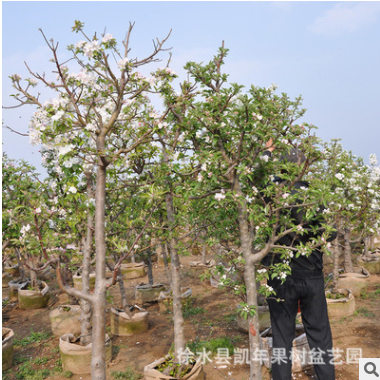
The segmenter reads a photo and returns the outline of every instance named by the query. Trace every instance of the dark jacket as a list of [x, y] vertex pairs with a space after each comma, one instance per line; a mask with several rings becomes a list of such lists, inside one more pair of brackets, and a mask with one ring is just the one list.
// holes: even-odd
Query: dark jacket
[[[301, 225], [304, 231], [302, 235], [296, 232], [292, 232], [283, 237], [276, 242], [276, 245], [283, 245], [289, 247], [296, 247], [301, 244], [305, 244], [313, 238], [317, 238], [323, 234], [324, 230], [321, 226], [324, 220], [323, 214], [324, 206], [319, 206], [318, 211], [314, 218], [304, 223], [305, 215], [305, 209], [302, 207], [297, 207], [296, 203], [294, 206], [288, 209], [284, 209], [282, 213], [288, 213], [294, 225]], [[316, 247], [309, 256], [302, 256], [296, 257], [296, 251], [292, 251], [294, 256], [290, 261], [290, 267], [294, 270], [321, 271], [323, 267], [323, 252]], [[281, 254], [269, 253], [262, 261], [263, 266], [269, 266], [273, 263], [282, 263]], [[290, 195], [293, 195], [299, 192], [302, 187], [308, 188], [309, 186], [308, 182], [304, 181], [300, 181], [295, 183]], [[338, 234], [335, 232], [330, 234], [327, 241], [331, 241], [335, 239]], [[275, 176], [274, 182], [279, 183], [279, 184], [285, 181], [280, 178]], [[271, 201], [270, 199], [266, 198], [267, 203]]]

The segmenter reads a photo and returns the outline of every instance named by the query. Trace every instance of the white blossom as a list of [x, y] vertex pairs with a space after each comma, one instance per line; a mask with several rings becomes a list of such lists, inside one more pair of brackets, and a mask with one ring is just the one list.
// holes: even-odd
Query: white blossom
[[222, 193], [217, 193], [216, 195], [215, 193], [215, 198], [216, 200], [221, 201], [223, 199], [225, 199], [225, 195]]
[[105, 35], [102, 39], [102, 43], [105, 43], [113, 39], [113, 35], [108, 33], [108, 34]]
[[120, 70], [124, 70], [129, 62], [129, 59], [128, 58], [124, 58], [120, 60], [119, 60], [117, 64]]

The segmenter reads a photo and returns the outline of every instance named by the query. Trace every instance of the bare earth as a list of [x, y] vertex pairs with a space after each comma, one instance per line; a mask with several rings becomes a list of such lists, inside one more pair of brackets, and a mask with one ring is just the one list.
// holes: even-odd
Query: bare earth
[[[205, 311], [185, 318], [185, 336], [188, 341], [199, 340], [204, 341], [224, 337], [233, 337], [237, 340], [236, 347], [248, 348], [248, 334], [240, 331], [234, 316], [239, 299], [232, 294], [212, 287], [208, 281], [201, 282], [197, 277], [190, 275], [189, 262], [201, 260], [199, 256], [181, 257], [183, 281], [183, 286], [191, 286], [195, 306]], [[341, 349], [342, 357], [338, 360], [343, 362], [336, 366], [336, 380], [358, 380], [358, 364], [347, 364], [347, 348], [362, 348], [362, 357], [380, 357], [379, 341], [380, 337], [380, 290], [380, 275], [370, 275], [366, 295], [356, 298], [356, 315], [331, 321], [335, 349]], [[112, 360], [107, 369], [107, 379], [114, 379], [110, 372], [131, 369], [142, 375], [144, 366], [167, 354], [173, 342], [173, 325], [171, 313], [160, 313], [158, 304], [152, 304], [146, 308], [150, 314], [150, 328], [147, 332], [130, 337], [113, 337], [113, 353]], [[3, 307], [3, 327], [14, 329], [15, 339], [22, 339], [34, 332], [51, 332], [49, 312], [59, 305], [67, 304], [67, 297], [60, 292], [54, 279], [48, 282], [53, 294], [48, 308], [35, 310], [20, 310], [17, 303], [6, 303]], [[25, 361], [32, 362], [37, 358], [48, 358], [45, 364], [33, 364], [34, 369], [49, 369], [51, 373], [47, 379], [62, 380], [66, 379], [63, 372], [57, 372], [60, 355], [58, 349], [58, 337], [51, 336], [39, 343], [30, 344], [26, 347], [15, 346], [13, 367], [3, 374], [3, 379], [16, 380], [20, 367]], [[216, 359], [204, 366], [207, 380], [231, 379], [236, 380], [249, 380], [249, 367], [245, 364], [234, 364], [233, 355], [227, 368], [219, 368]], [[154, 268], [154, 282], [168, 284], [163, 265], [155, 263]], [[149, 282], [147, 276], [125, 282], [130, 299], [134, 298], [134, 288], [137, 284]], [[116, 307], [120, 306], [117, 286], [110, 288], [111, 301]], [[292, 377], [300, 380], [313, 379], [312, 373], [297, 372]], [[70, 379], [77, 380], [90, 380], [90, 375], [74, 375]], [[264, 380], [270, 380], [269, 371], [263, 366]], [[3, 302], [10, 290], [3, 287]], [[108, 318], [111, 304], [109, 303], [107, 312]]]

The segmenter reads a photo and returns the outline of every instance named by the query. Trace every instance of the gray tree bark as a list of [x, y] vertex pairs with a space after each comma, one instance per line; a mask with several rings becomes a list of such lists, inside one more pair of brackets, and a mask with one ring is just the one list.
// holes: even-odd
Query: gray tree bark
[[[82, 280], [82, 290], [85, 294], [89, 294], [90, 288], [89, 280], [90, 274], [91, 249], [92, 245], [93, 235], [93, 217], [89, 211], [87, 218], [87, 230], [85, 242], [84, 247], [83, 257]], [[80, 318], [81, 324], [81, 336], [80, 341], [82, 345], [86, 345], [90, 343], [92, 339], [91, 336], [91, 322], [92, 310], [91, 303], [87, 300], [81, 299], [80, 303], [81, 307], [81, 314]], [[87, 197], [89, 202], [93, 197], [93, 184], [92, 177], [91, 173], [86, 173], [87, 183]]]
[[[106, 339], [106, 317], [105, 313], [106, 307], [106, 253], [105, 230], [105, 209], [106, 187], [106, 165], [99, 159], [97, 170], [96, 195], [95, 200], [96, 204], [95, 219], [95, 236], [96, 258], [96, 277], [95, 288], [93, 298], [93, 315], [92, 346], [91, 375], [92, 380], [106, 380], [106, 349], [105, 345]], [[105, 145], [104, 141], [98, 141], [98, 151], [103, 152]]]

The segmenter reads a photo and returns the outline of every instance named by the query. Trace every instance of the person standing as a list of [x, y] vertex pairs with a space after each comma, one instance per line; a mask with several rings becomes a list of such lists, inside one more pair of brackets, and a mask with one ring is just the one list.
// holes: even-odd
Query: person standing
[[[333, 350], [331, 329], [328, 316], [324, 285], [323, 266], [323, 252], [316, 247], [309, 256], [303, 255], [293, 257], [290, 261], [291, 273], [284, 282], [276, 278], [268, 280], [267, 284], [274, 289], [276, 295], [267, 299], [270, 312], [273, 336], [272, 375], [272, 380], [291, 380], [292, 354], [292, 344], [295, 337], [295, 320], [299, 307], [301, 312], [302, 320], [311, 351], [308, 361], [313, 363], [315, 372], [319, 380], [335, 380], [335, 370], [333, 362]], [[296, 204], [288, 210], [293, 223], [298, 226], [305, 232], [301, 235], [293, 232], [279, 239], [276, 245], [280, 245], [295, 248], [301, 244], [305, 244], [318, 234], [322, 235], [323, 207], [319, 207], [319, 213], [311, 220], [305, 221], [305, 210]], [[297, 149], [292, 149], [289, 155], [281, 159], [294, 163], [300, 164], [305, 161], [304, 155]], [[271, 253], [261, 261], [264, 266], [268, 266], [272, 264], [282, 262], [279, 254]], [[301, 188], [307, 188], [309, 184], [305, 181], [300, 181], [294, 184], [291, 193], [293, 195], [297, 194]], [[270, 157], [274, 149], [272, 139], [265, 145], [269, 149], [264, 153]], [[333, 241], [336, 237], [336, 232], [329, 236], [328, 241]], [[277, 177], [273, 180], [280, 183], [285, 181]], [[320, 230], [316, 233], [311, 231], [313, 227], [313, 231]]]

